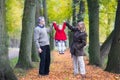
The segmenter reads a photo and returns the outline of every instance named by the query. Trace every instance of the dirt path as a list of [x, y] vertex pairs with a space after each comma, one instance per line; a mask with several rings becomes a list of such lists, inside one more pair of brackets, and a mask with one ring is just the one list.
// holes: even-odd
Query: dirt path
[[[55, 51], [54, 51], [51, 53], [52, 55], [53, 60], [51, 64], [50, 70], [50, 74], [47, 76], [45, 76], [41, 78], [38, 77], [38, 69], [36, 69], [36, 68], [29, 71], [28, 72], [26, 75], [26, 76], [23, 77], [18, 80], [82, 80], [80, 75], [74, 76], [73, 73], [73, 69], [72, 60], [70, 55], [69, 50], [66, 50], [65, 54], [61, 55], [57, 53], [59, 52]], [[85, 60], [86, 64], [86, 69], [87, 73], [86, 77], [87, 75], [86, 79], [83, 80], [120, 80], [120, 75], [118, 75], [106, 72], [99, 68], [94, 66], [87, 65], [88, 62], [86, 58]]]

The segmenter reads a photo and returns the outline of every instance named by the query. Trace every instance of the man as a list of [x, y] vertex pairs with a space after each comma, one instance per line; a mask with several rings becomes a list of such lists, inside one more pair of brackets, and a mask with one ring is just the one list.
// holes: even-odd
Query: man
[[51, 61], [50, 56], [50, 46], [48, 45], [50, 45], [49, 41], [49, 37], [48, 32], [51, 32], [52, 31], [52, 27], [48, 28], [45, 27], [45, 21], [44, 17], [39, 17], [38, 22], [38, 26], [35, 27], [34, 32], [34, 39], [39, 55], [40, 59], [39, 70], [39, 75], [42, 76], [49, 75], [50, 59]]

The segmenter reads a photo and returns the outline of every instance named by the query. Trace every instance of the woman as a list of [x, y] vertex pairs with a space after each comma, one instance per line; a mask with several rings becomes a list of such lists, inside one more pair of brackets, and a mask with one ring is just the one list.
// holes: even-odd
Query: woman
[[65, 31], [64, 31], [66, 27], [66, 23], [64, 21], [63, 25], [57, 25], [56, 22], [53, 22], [53, 25], [56, 32], [55, 33], [55, 37], [54, 38], [58, 48], [59, 54], [64, 54], [65, 48], [65, 42], [67, 38], [66, 35]]
[[[84, 77], [85, 79], [86, 70], [85, 69], [85, 65], [83, 57], [84, 57], [84, 50], [83, 49], [86, 44], [86, 39], [87, 35], [85, 31], [85, 26], [84, 22], [78, 22], [77, 27], [73, 27], [67, 23], [66, 22], [66, 26], [68, 26], [68, 27], [73, 33], [73, 41], [70, 48], [70, 51], [73, 58], [74, 71], [74, 75], [75, 75], [79, 74], [79, 70], [80, 72], [80, 73], [83, 79]], [[80, 67], [80, 70], [79, 69]]]

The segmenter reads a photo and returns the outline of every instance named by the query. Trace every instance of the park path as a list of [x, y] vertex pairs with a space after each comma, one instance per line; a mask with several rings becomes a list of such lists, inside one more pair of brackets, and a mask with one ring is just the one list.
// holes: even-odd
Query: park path
[[[38, 68], [35, 68], [31, 70], [29, 70], [25, 76], [19, 77], [19, 80], [82, 80], [80, 75], [74, 76], [73, 75], [73, 68], [72, 61], [69, 50], [68, 48], [65, 53], [66, 54], [61, 55], [57, 53], [59, 52], [55, 51], [54, 51], [51, 53], [52, 57], [52, 62], [50, 68], [50, 74], [47, 76], [41, 77], [43, 78], [38, 77]], [[88, 60], [89, 59], [85, 58], [86, 68], [87, 73], [86, 74], [86, 78], [84, 80], [120, 80], [120, 75], [110, 73], [106, 72], [99, 68], [94, 66], [88, 65], [87, 66], [88, 62]]]
[[19, 48], [9, 48], [8, 51], [8, 55], [9, 59], [11, 59], [19, 56]]

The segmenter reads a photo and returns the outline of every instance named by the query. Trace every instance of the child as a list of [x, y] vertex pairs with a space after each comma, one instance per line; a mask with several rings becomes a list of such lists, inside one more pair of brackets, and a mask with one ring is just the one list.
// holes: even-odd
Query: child
[[85, 26], [84, 22], [78, 22], [77, 27], [73, 27], [67, 23], [66, 22], [66, 26], [68, 26], [68, 27], [72, 32], [73, 30], [73, 41], [71, 45], [70, 51], [73, 59], [74, 71], [74, 75], [75, 75], [79, 74], [79, 70], [80, 68], [80, 73], [83, 79], [84, 78], [85, 78], [86, 71], [85, 70], [85, 64], [83, 59], [84, 53], [83, 49], [86, 44], [86, 39], [87, 35], [85, 31]]
[[55, 33], [55, 37], [54, 38], [56, 43], [57, 43], [59, 54], [64, 54], [65, 48], [65, 42], [67, 38], [66, 35], [65, 31], [64, 31], [66, 27], [66, 23], [64, 21], [63, 25], [57, 25], [56, 22], [53, 22], [53, 25], [56, 32]]

